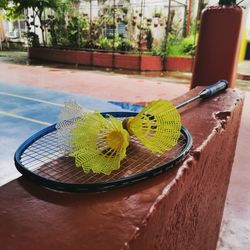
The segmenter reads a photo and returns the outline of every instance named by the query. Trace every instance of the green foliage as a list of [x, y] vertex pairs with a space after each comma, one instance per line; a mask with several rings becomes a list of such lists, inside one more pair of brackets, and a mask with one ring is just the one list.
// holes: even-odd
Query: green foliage
[[196, 35], [197, 31], [196, 33], [197, 26], [196, 28], [196, 23], [193, 19], [193, 21], [191, 21], [190, 30], [190, 35]]
[[96, 46], [100, 49], [104, 49], [108, 50], [112, 49], [112, 40], [102, 35], [100, 36], [99, 36], [96, 42]]
[[175, 45], [169, 46], [168, 53], [166, 53], [170, 56], [183, 56], [184, 52], [183, 54], [183, 50], [181, 44], [177, 44]]
[[[99, 18], [95, 19], [90, 22], [87, 14], [81, 15], [74, 10], [74, 4], [76, 0], [0, 0], [0, 8], [7, 10], [8, 17], [15, 18], [22, 15], [27, 8], [31, 8], [34, 14], [27, 17], [27, 25], [29, 29], [28, 37], [29, 43], [33, 46], [39, 46], [39, 38], [32, 30], [35, 24], [34, 21], [37, 17], [41, 20], [37, 28], [41, 29], [43, 37], [43, 43], [45, 46], [45, 31], [48, 30], [50, 37], [50, 43], [54, 46], [64, 46], [78, 48], [87, 48], [109, 50], [126, 51], [130, 52], [138, 46], [139, 41], [132, 41], [120, 35], [116, 34], [113, 42], [113, 33], [110, 31], [110, 37], [103, 36], [108, 25], [114, 30], [119, 22], [129, 23], [134, 22], [135, 24], [134, 28], [140, 30], [138, 40], [147, 44], [147, 48], [152, 55], [156, 55], [165, 58], [166, 55], [181, 56], [188, 56], [193, 55], [196, 46], [194, 41], [195, 27], [195, 22], [192, 23], [191, 32], [191, 36], [187, 38], [180, 38], [180, 34], [173, 24], [167, 31], [169, 32], [160, 48], [152, 48], [153, 41], [154, 39], [150, 28], [152, 19], [140, 19], [140, 13], [137, 13], [133, 20], [128, 21], [128, 5], [124, 7], [119, 7], [114, 10], [113, 6], [104, 6], [104, 8], [100, 9]], [[154, 10], [153, 16], [158, 18], [165, 24], [162, 11]], [[220, 0], [219, 4], [235, 4], [234, 0]], [[47, 15], [47, 9], [53, 10], [51, 15]], [[12, 8], [8, 3], [13, 2]], [[104, 4], [105, 0], [98, 0]], [[46, 20], [42, 20], [44, 16], [46, 16]]]
[[197, 42], [197, 40], [194, 35], [192, 35], [186, 38], [181, 38], [181, 39], [176, 36], [176, 34], [170, 33], [169, 32], [166, 50], [164, 47], [163, 49], [163, 43], [161, 47], [162, 48], [155, 49], [155, 48], [151, 50], [151, 54], [156, 56], [160, 56], [163, 58], [168, 55], [169, 56], [190, 56], [194, 55], [195, 50]]
[[[38, 28], [40, 28], [42, 33], [43, 43], [45, 46], [45, 38], [44, 31], [45, 33], [45, 28], [47, 28], [47, 22], [45, 22], [42, 18], [43, 15], [46, 9], [50, 9], [55, 11], [59, 11], [60, 9], [64, 9], [70, 5], [75, 0], [19, 0], [1, 0], [1, 5], [0, 3], [1, 8], [5, 10], [6, 11], [6, 15], [8, 19], [16, 19], [24, 15], [25, 9], [26, 11], [29, 7], [31, 9], [34, 14], [26, 17], [26, 22], [29, 31], [27, 35], [28, 39], [35, 39], [35, 40], [39, 37], [35, 37], [30, 31], [32, 26]], [[36, 24], [35, 23], [36, 17], [37, 19], [38, 17], [40, 25]], [[34, 43], [31, 42], [31, 44], [35, 44]]]
[[64, 13], [68, 12], [71, 13], [73, 12], [74, 8], [73, 9], [73, 4], [74, 0], [53, 0], [57, 2], [56, 3], [54, 10], [57, 16], [59, 16], [64, 17]]
[[1, 2], [0, 7], [5, 10], [7, 11], [9, 17], [12, 18], [16, 18], [23, 15], [24, 11], [30, 8], [37, 12], [38, 17], [39, 15], [39, 14], [43, 12], [45, 8], [57, 9], [62, 3], [66, 1], [67, 0], [38, 0], [40, 1], [32, 0], [1, 0]]
[[51, 44], [54, 46], [67, 46], [76, 48], [77, 47], [82, 47], [87, 43], [87, 39], [89, 26], [88, 19], [84, 16], [75, 14], [77, 15], [70, 16], [67, 22], [65, 20], [64, 15], [57, 15], [57, 13], [54, 13], [58, 16], [56, 18], [52, 16], [50, 21], [49, 30], [51, 38]]
[[77, 16], [72, 16], [69, 21], [68, 23], [67, 30], [69, 44], [74, 47], [80, 47], [85, 41], [86, 43], [86, 30], [88, 23], [85, 17], [79, 15]]
[[151, 51], [151, 55], [156, 56], [160, 56], [161, 57], [161, 61], [164, 63], [166, 59], [167, 53], [167, 52], [161, 49], [160, 50], [158, 49], [152, 49]]
[[116, 48], [120, 51], [129, 51], [133, 49], [133, 45], [130, 40], [126, 38], [122, 38], [120, 43], [118, 47]]
[[0, 9], [5, 9], [7, 7], [10, 2], [9, 0], [1, 0], [0, 3]]
[[49, 27], [48, 31], [49, 31], [51, 43], [53, 46], [64, 45], [68, 45], [67, 35], [66, 24], [64, 16], [59, 14], [57, 17], [53, 16], [54, 15], [49, 15], [48, 18], [50, 18]]
[[147, 29], [146, 32], [147, 47], [148, 50], [151, 50], [152, 48], [152, 46], [154, 38], [153, 38], [151, 29]]
[[40, 45], [39, 38], [37, 34], [33, 32], [28, 32], [27, 34], [28, 44], [33, 47], [39, 47]]
[[113, 43], [114, 45], [114, 49], [120, 51], [130, 51], [133, 47], [133, 46], [130, 40], [126, 38], [121, 37], [118, 35], [116, 35], [114, 41], [112, 40], [114, 39], [110, 39], [102, 35], [100, 36], [99, 36], [96, 42], [96, 46], [98, 49], [109, 50], [113, 49]]
[[196, 44], [195, 38], [194, 36], [190, 36], [186, 38], [184, 38], [181, 42], [182, 50], [185, 55], [194, 55], [196, 46], [197, 42]]
[[192, 35], [186, 38], [178, 40], [174, 40], [172, 34], [169, 37], [168, 45], [167, 46], [167, 54], [171, 56], [191, 56], [193, 55], [195, 51], [196, 45], [195, 37]]

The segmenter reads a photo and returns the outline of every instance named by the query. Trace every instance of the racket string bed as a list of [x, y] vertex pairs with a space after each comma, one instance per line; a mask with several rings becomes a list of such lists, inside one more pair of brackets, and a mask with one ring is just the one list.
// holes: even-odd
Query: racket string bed
[[161, 165], [175, 157], [177, 153], [182, 150], [185, 140], [181, 139], [175, 148], [166, 154], [158, 155], [152, 153], [143, 147], [142, 143], [132, 136], [131, 140], [131, 144], [128, 148], [127, 152], [127, 156], [121, 163], [121, 168], [118, 170], [113, 172], [109, 175], [88, 173], [89, 174], [84, 174], [81, 169], [75, 167], [73, 158], [64, 154], [57, 146], [56, 148], [57, 142], [56, 131], [55, 131], [43, 137], [28, 147], [21, 157], [21, 161], [30, 171], [34, 171], [36, 174], [45, 178], [49, 178], [59, 182], [68, 183], [84, 184], [89, 183], [89, 184], [98, 183], [105, 183], [144, 173], [146, 171], [155, 169]]
[[[54, 137], [53, 139], [52, 135], [50, 141], [47, 142], [47, 137], [46, 140], [44, 140], [45, 138], [34, 143], [23, 153], [22, 158], [22, 162], [26, 164], [27, 165], [32, 164], [34, 161], [35, 159], [39, 164], [39, 162], [43, 162], [46, 163], [46, 162], [62, 156], [62, 153], [58, 151], [55, 143], [51, 143], [51, 141], [53, 141]], [[45, 145], [43, 144], [46, 144], [46, 147], [44, 147]]]

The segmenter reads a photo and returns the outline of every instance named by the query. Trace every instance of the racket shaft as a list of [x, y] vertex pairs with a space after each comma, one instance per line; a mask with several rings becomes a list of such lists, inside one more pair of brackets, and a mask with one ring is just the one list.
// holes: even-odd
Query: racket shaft
[[176, 109], [178, 109], [198, 99], [205, 99], [210, 97], [221, 91], [226, 89], [228, 86], [228, 82], [225, 80], [221, 80], [216, 83], [204, 89], [196, 96], [176, 106]]

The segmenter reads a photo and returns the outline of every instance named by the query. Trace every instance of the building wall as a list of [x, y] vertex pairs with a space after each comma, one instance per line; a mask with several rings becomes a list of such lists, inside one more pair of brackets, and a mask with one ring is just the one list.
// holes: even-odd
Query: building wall
[[244, 2], [244, 6], [246, 7], [245, 12], [245, 26], [247, 34], [247, 40], [250, 40], [250, 2], [248, 1], [247, 0], [245, 4]]

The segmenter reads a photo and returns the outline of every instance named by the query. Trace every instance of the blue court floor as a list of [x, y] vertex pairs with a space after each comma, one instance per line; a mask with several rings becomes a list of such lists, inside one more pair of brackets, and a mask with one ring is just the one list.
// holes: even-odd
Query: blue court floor
[[90, 97], [55, 91], [49, 89], [37, 88], [21, 85], [0, 83], [0, 162], [0, 186], [19, 176], [19, 174], [15, 168], [13, 159], [15, 151], [20, 144], [29, 137], [36, 132], [51, 124], [56, 123], [58, 115], [65, 101], [75, 101], [87, 110], [97, 110], [101, 112], [118, 111], [138, 111], [141, 107], [138, 105], [124, 103]]

